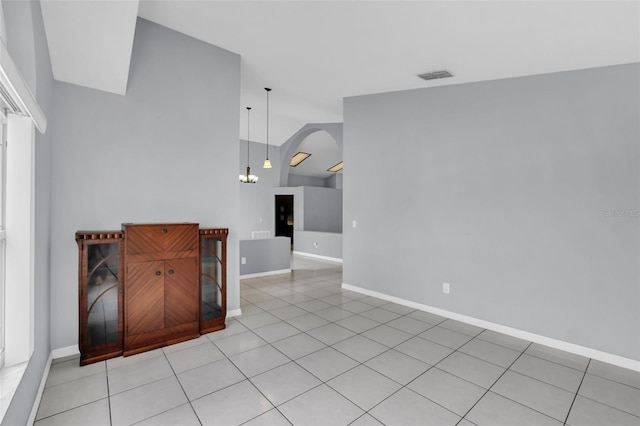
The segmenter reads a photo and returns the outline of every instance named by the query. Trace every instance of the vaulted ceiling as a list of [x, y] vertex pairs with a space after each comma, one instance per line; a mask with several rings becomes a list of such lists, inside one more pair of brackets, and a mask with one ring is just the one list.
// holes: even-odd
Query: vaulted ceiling
[[[636, 1], [230, 1], [150, 0], [42, 0], [42, 8], [54, 76], [58, 80], [119, 94], [125, 94], [136, 20], [138, 16], [241, 55], [242, 73], [240, 137], [245, 137], [244, 107], [253, 106], [252, 127], [264, 129], [265, 86], [270, 87], [270, 144], [281, 145], [305, 123], [342, 122], [342, 98], [350, 96], [514, 77], [635, 62], [640, 62], [640, 3]], [[455, 77], [426, 81], [417, 78], [417, 74], [444, 69], [450, 71]], [[263, 141], [264, 133], [257, 130], [257, 141]]]

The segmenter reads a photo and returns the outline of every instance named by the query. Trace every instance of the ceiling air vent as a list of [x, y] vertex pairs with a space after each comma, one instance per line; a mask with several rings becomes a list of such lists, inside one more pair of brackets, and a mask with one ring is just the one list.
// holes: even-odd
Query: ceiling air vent
[[425, 80], [431, 80], [435, 79], [452, 77], [453, 75], [449, 72], [445, 70], [440, 70], [442, 71], [437, 71], [429, 73], [424, 73], [417, 76]]

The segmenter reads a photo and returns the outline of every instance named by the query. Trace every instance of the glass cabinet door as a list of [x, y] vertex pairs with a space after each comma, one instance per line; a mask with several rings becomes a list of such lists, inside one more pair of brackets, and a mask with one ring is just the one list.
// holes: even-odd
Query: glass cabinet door
[[203, 235], [202, 232], [200, 237], [201, 245], [200, 251], [201, 261], [201, 332], [208, 332], [218, 330], [224, 328], [224, 322], [226, 314], [226, 266], [225, 262], [226, 242], [226, 235]]
[[121, 241], [117, 239], [108, 240], [78, 240], [80, 252], [79, 290], [80, 328], [80, 338], [81, 364], [83, 365], [118, 355], [122, 352], [122, 276]]

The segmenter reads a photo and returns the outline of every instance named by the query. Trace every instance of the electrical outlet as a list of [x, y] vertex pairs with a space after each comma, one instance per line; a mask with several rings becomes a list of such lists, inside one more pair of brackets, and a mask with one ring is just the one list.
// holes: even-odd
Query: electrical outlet
[[316, 242], [314, 242], [314, 248], [318, 248], [318, 243]]
[[244, 264], [242, 265], [246, 264], [246, 257], [242, 257], [241, 260], [241, 264]]
[[442, 291], [446, 294], [450, 294], [450, 284], [448, 283], [443, 283]]
[[358, 221], [354, 220], [352, 222], [352, 227], [355, 228], [357, 227], [357, 222]]

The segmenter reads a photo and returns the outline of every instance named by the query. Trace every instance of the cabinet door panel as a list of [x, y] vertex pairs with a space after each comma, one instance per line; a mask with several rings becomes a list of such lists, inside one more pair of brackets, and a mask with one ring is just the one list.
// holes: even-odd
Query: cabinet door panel
[[127, 326], [127, 334], [131, 335], [153, 331], [164, 328], [164, 282], [165, 274], [163, 261], [131, 263], [127, 267], [126, 308]]
[[181, 324], [198, 321], [198, 306], [199, 296], [198, 279], [197, 258], [185, 258], [181, 259], [173, 259], [165, 261], [165, 326], [168, 328], [176, 326]]
[[164, 248], [166, 252], [171, 252], [191, 250], [196, 250], [198, 247], [198, 224], [182, 224], [180, 225], [170, 225], [162, 227], [167, 231], [164, 235]]
[[126, 226], [126, 254], [130, 255], [162, 252], [164, 248], [164, 240], [166, 233], [161, 232], [164, 228], [153, 225], [135, 225], [135, 226]]

